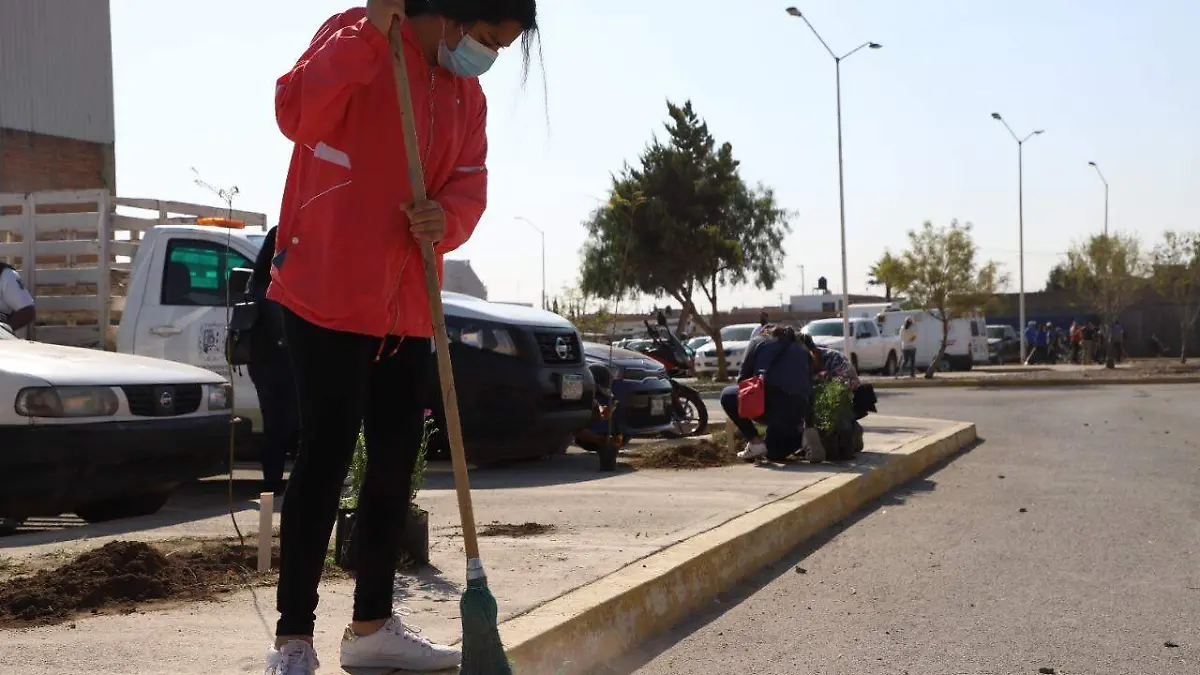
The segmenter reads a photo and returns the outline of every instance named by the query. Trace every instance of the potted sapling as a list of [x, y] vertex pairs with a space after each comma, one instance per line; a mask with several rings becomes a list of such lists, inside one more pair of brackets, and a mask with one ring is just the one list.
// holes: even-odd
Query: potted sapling
[[[429, 563], [429, 527], [428, 512], [418, 506], [415, 501], [418, 492], [424, 484], [427, 467], [427, 452], [430, 441], [437, 430], [431, 411], [427, 410], [425, 416], [410, 485], [409, 503], [400, 552], [416, 563], [421, 565]], [[360, 430], [340, 502], [335, 534], [335, 558], [337, 565], [347, 570], [354, 570], [356, 557], [355, 524], [359, 499], [364, 481], [367, 462], [365, 434]]]

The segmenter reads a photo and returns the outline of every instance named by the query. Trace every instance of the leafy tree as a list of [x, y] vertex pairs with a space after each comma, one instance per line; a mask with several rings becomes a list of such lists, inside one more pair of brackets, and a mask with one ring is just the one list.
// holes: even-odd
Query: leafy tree
[[1050, 270], [1045, 288], [1045, 292], [1054, 292], [1070, 290], [1071, 286], [1071, 281], [1069, 272], [1066, 264], [1062, 263], [1058, 263]]
[[877, 262], [873, 264], [869, 271], [868, 285], [875, 286], [883, 286], [885, 290], [885, 300], [891, 302], [893, 298], [892, 294], [894, 290], [904, 287], [909, 277], [902, 258], [893, 256], [889, 250], [886, 250]]
[[1176, 304], [1180, 311], [1180, 363], [1186, 363], [1186, 348], [1190, 329], [1200, 315], [1200, 233], [1166, 231], [1163, 236], [1163, 241], [1155, 247], [1151, 259], [1152, 265], [1151, 282], [1159, 293]]
[[[1145, 282], [1143, 277], [1144, 263], [1141, 256], [1139, 240], [1133, 236], [1119, 233], [1095, 235], [1075, 245], [1068, 253], [1067, 267], [1072, 289], [1102, 317], [1105, 325], [1111, 328], [1120, 313], [1132, 305]], [[1115, 368], [1110, 329], [1108, 335], [1106, 367]]]
[[908, 275], [903, 288], [911, 300], [941, 322], [942, 336], [938, 353], [931, 363], [924, 377], [932, 379], [937, 366], [945, 356], [951, 322], [956, 318], [970, 315], [989, 304], [1000, 289], [1007, 284], [1007, 277], [1000, 272], [997, 264], [991, 261], [982, 264], [976, 259], [977, 249], [971, 234], [972, 225], [952, 221], [948, 227], [935, 228], [931, 222], [926, 221], [921, 229], [909, 231], [910, 246], [901, 259]]
[[[719, 379], [725, 378], [726, 364], [720, 338], [719, 291], [725, 286], [749, 283], [770, 290], [778, 279], [784, 256], [782, 240], [789, 231], [787, 212], [779, 207], [771, 190], [761, 186], [752, 188], [743, 183], [730, 143], [718, 144], [689, 102], [681, 107], [668, 102], [667, 140], [654, 139], [639, 158], [638, 167], [627, 166], [612, 181], [609, 200], [585, 222], [589, 234], [582, 251], [581, 289], [598, 297], [619, 300], [629, 291], [674, 299], [716, 343]], [[699, 312], [692, 297], [698, 288], [710, 309], [707, 314]]]

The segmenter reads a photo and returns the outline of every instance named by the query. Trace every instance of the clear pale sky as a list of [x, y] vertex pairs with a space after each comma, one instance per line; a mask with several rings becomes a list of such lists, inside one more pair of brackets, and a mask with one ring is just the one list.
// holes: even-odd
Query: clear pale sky
[[[1017, 145], [990, 113], [1000, 111], [1020, 135], [1041, 127], [1047, 132], [1025, 145], [1026, 290], [1042, 289], [1049, 269], [1071, 243], [1103, 227], [1103, 185], [1087, 161], [1097, 161], [1111, 185], [1110, 228], [1138, 233], [1149, 246], [1166, 229], [1200, 229], [1200, 58], [1195, 39], [1200, 3], [1192, 0], [917, 0], [793, 0], [839, 54], [871, 39], [884, 49], [860, 52], [842, 63], [850, 288], [865, 293], [867, 268], [887, 248], [902, 250], [908, 229], [953, 218], [973, 222], [981, 250], [1017, 277]], [[537, 302], [541, 292], [539, 237], [518, 215], [545, 229], [550, 293], [575, 281], [584, 220], [624, 162], [634, 160], [666, 118], [665, 101], [691, 99], [718, 139], [731, 142], [746, 179], [774, 186], [782, 204], [797, 213], [787, 245], [787, 274], [774, 291], [726, 290], [723, 307], [769, 304], [801, 290], [800, 264], [811, 288], [822, 274], [840, 291], [834, 64], [801, 20], [784, 14], [789, 1], [543, 0], [540, 5], [547, 99], [538, 63], [522, 89], [517, 52], [505, 53], [482, 81], [490, 103], [490, 205], [473, 239], [452, 257], [469, 259], [496, 300]], [[291, 148], [274, 124], [273, 81], [289, 69], [326, 17], [351, 5], [331, 0], [165, 2], [146, 0], [112, 0], [118, 180], [120, 194], [213, 203], [215, 198], [192, 184], [192, 166], [210, 183], [239, 186], [238, 208], [262, 211], [275, 223]]]

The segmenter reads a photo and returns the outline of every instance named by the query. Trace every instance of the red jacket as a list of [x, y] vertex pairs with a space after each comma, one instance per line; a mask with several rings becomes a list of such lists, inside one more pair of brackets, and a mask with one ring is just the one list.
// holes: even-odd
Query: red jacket
[[[281, 131], [295, 144], [283, 197], [269, 296], [310, 322], [332, 329], [370, 335], [432, 336], [432, 329], [419, 246], [409, 233], [409, 223], [400, 206], [412, 200], [388, 40], [365, 19], [365, 8], [357, 7], [330, 18], [291, 71], [279, 79], [276, 88], [276, 116]], [[408, 24], [402, 31], [427, 192], [446, 212], [446, 235], [436, 247], [440, 278], [442, 255], [462, 245], [470, 237], [486, 206], [486, 100], [477, 79], [457, 77], [442, 68], [428, 65]]]

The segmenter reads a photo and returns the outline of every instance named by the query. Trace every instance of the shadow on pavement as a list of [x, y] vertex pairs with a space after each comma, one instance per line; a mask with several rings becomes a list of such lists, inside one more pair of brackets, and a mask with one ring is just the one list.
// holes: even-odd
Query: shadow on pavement
[[[600, 472], [598, 457], [592, 453], [573, 449], [567, 453], [551, 457], [490, 465], [470, 472], [470, 481], [472, 490], [523, 488], [574, 484], [607, 479], [632, 471], [631, 467], [619, 466], [617, 472]], [[426, 476], [425, 490], [442, 490], [453, 489], [453, 478], [448, 461], [430, 462], [431, 471]]]
[[974, 443], [936, 464], [908, 482], [898, 486], [865, 505], [853, 514], [802, 543], [785, 557], [745, 580], [729, 591], [718, 595], [712, 610], [698, 610], [692, 618], [677, 625], [664, 635], [651, 639], [625, 656], [588, 675], [632, 675], [662, 653], [692, 634], [702, 629], [730, 609], [746, 600], [780, 577], [790, 573], [810, 555], [868, 516], [881, 509], [902, 505], [911, 499], [936, 490], [937, 482], [931, 477], [957, 459], [983, 445], [986, 441], [980, 438]]

